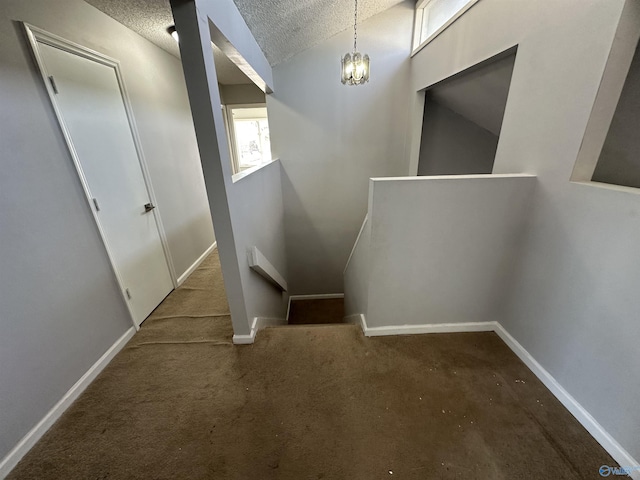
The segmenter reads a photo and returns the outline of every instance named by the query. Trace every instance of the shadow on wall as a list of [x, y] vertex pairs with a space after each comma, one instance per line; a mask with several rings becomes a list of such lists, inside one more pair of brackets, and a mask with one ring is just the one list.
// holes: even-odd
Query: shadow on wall
[[[338, 293], [343, 291], [342, 280], [338, 286], [326, 276], [328, 271], [333, 272], [345, 268], [341, 262], [342, 258], [332, 253], [340, 246], [336, 244], [342, 236], [347, 236], [347, 232], [330, 236], [326, 235], [326, 230], [333, 231], [334, 226], [330, 217], [320, 218], [312, 218], [303, 205], [302, 200], [286, 171], [282, 167], [282, 180], [283, 201], [285, 208], [284, 224], [286, 240], [288, 265], [287, 279], [304, 279], [305, 284], [327, 283], [332, 282], [329, 288], [334, 290], [321, 293]], [[300, 282], [294, 283], [290, 281], [291, 294], [308, 293]], [[307, 240], [314, 237], [313, 243]], [[324, 230], [325, 235], [321, 234]]]
[[593, 175], [592, 181], [624, 186], [640, 188], [640, 158], [637, 153], [640, 149], [640, 137], [637, 130], [638, 120], [640, 116], [640, 48], [636, 47], [635, 53], [610, 127]]
[[488, 174], [492, 173], [516, 55], [515, 50], [511, 49], [426, 89], [421, 143], [418, 170], [418, 175], [445, 175]]
[[274, 71], [276, 91], [268, 100], [270, 125], [273, 133], [274, 154], [281, 159], [284, 175], [283, 186], [288, 256], [290, 268], [288, 281], [294, 294], [341, 293], [343, 283], [343, 270], [366, 212], [369, 178], [406, 175], [409, 171], [405, 144], [409, 118], [410, 95], [406, 87], [409, 81], [411, 36], [413, 13], [411, 2], [403, 3], [365, 21], [358, 27], [358, 42], [363, 52], [370, 54], [372, 71], [370, 82], [361, 86], [350, 87], [341, 84], [339, 75], [340, 55], [349, 49], [353, 41], [353, 31], [345, 31], [275, 67]]

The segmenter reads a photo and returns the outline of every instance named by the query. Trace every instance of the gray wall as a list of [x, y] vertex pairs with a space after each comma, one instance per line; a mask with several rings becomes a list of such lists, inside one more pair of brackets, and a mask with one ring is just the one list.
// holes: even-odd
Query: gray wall
[[254, 84], [224, 85], [219, 84], [219, 88], [221, 100], [223, 105], [244, 104], [266, 103], [265, 93]]
[[286, 277], [287, 265], [284, 234], [284, 215], [281, 182], [281, 162], [275, 161], [234, 183], [233, 188], [233, 198], [235, 199], [236, 215], [243, 220], [238, 222], [235, 231], [237, 238], [241, 239], [245, 255], [240, 258], [240, 262], [246, 294], [247, 309], [250, 319], [257, 317], [276, 318], [285, 320], [288, 297], [254, 271], [250, 270], [246, 253], [251, 247], [256, 246], [282, 275]]
[[498, 137], [464, 117], [432, 100], [427, 92], [425, 105], [418, 171], [418, 175], [451, 175], [491, 173], [498, 142]]
[[405, 2], [365, 21], [358, 27], [358, 47], [371, 56], [371, 81], [363, 86], [345, 86], [340, 83], [340, 56], [352, 49], [353, 31], [349, 29], [275, 67], [273, 71], [276, 88], [274, 94], [268, 96], [269, 118], [274, 156], [281, 159], [284, 173], [282, 180], [288, 265], [288, 281], [293, 293], [302, 294], [334, 293], [343, 291], [342, 273], [366, 212], [368, 179], [373, 176], [402, 175], [408, 171], [405, 152], [408, 117], [409, 56], [413, 16], [413, 2]]
[[222, 270], [233, 322], [234, 334], [248, 340], [256, 317], [273, 318], [285, 321], [287, 296], [249, 268], [247, 254], [250, 247], [257, 246], [271, 263], [283, 273], [287, 270], [286, 265], [282, 192], [278, 162], [274, 162], [233, 183], [228, 140], [220, 106], [221, 101], [216, 70], [210, 44], [224, 38], [221, 48], [231, 44], [235, 52], [240, 54], [252, 68], [261, 81], [271, 88], [273, 84], [271, 68], [232, 0], [198, 0], [194, 3], [172, 0], [172, 10], [181, 41], [180, 46], [183, 68], [185, 73], [206, 183], [209, 193], [209, 203], [216, 229]]
[[[566, 0], [554, 3], [552, 13], [544, 2], [505, 2], [498, 0], [482, 0], [412, 59], [413, 93], [511, 47], [519, 46], [493, 173], [532, 173], [539, 177], [515, 282], [503, 295], [509, 300], [499, 319], [510, 334], [635, 458], [640, 459], [640, 409], [636, 408], [640, 392], [640, 358], [638, 354], [640, 292], [640, 251], [636, 245], [640, 234], [640, 195], [617, 190], [569, 182], [579, 151], [623, 7], [624, 0]], [[420, 125], [420, 111], [413, 121]]]
[[535, 177], [482, 175], [432, 178], [409, 177], [371, 180], [368, 221], [370, 225], [347, 269], [345, 296], [347, 314], [365, 313], [368, 327], [477, 322], [494, 322], [504, 299], [504, 291], [513, 280], [513, 265], [520, 253], [523, 232], [536, 181]]
[[595, 181], [640, 188], [640, 137], [638, 133], [638, 122], [640, 118], [640, 48], [637, 48], [621, 95], [598, 162], [592, 178]]
[[189, 266], [213, 241], [206, 200], [182, 74], [177, 60], [82, 1], [3, 0], [0, 21], [0, 152], [3, 170], [0, 180], [0, 345], [0, 458], [4, 457], [116, 340], [132, 326], [130, 319], [70, 156], [21, 30], [15, 21], [23, 20], [120, 60], [169, 239], [178, 274]]

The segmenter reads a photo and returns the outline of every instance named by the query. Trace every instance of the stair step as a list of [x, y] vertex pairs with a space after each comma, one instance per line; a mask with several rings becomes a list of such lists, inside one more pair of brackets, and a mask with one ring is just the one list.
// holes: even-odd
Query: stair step
[[339, 324], [344, 323], [344, 298], [320, 298], [318, 299], [292, 299], [290, 306], [288, 324], [293, 325]]

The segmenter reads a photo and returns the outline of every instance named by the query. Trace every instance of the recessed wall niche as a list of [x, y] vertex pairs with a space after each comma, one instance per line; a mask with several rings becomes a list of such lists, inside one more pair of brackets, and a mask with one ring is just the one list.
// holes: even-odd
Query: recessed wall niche
[[637, 126], [640, 119], [640, 53], [639, 49], [640, 29], [640, 3], [635, 0], [627, 0], [624, 5], [597, 93], [571, 178], [575, 182], [597, 184], [614, 188], [640, 188], [640, 139]]
[[473, 66], [426, 89], [421, 141], [417, 175], [443, 175], [488, 174], [492, 173], [497, 148], [516, 56], [515, 48]]
[[640, 133], [639, 129], [640, 117], [640, 50], [636, 44], [635, 52], [619, 100], [592, 177], [592, 181], [617, 185], [640, 188]]

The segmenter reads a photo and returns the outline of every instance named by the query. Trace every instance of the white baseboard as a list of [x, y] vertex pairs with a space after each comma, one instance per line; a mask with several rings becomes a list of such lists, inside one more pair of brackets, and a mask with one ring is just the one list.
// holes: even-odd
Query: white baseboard
[[250, 333], [249, 334], [241, 335], [233, 334], [233, 344], [240, 345], [253, 344], [255, 340], [256, 334], [261, 330], [267, 327], [272, 326], [285, 325], [287, 320], [280, 318], [258, 317], [254, 317]]
[[366, 322], [366, 319], [363, 314], [361, 320], [364, 334], [369, 337], [376, 336], [399, 335], [439, 333], [479, 332], [492, 331], [496, 329], [496, 322], [478, 322], [456, 323], [433, 324], [388, 326], [376, 327], [369, 327]]
[[179, 286], [183, 284], [186, 280], [201, 264], [207, 257], [217, 246], [217, 242], [214, 242], [211, 246], [207, 248], [203, 254], [177, 279], [177, 285]]
[[96, 362], [67, 392], [54, 406], [20, 441], [7, 455], [0, 463], [0, 478], [5, 478], [24, 456], [62, 415], [67, 409], [99, 374], [134, 335], [137, 331], [131, 326]]
[[344, 293], [336, 293], [332, 294], [321, 294], [299, 295], [290, 295], [288, 301], [286, 316], [286, 320], [288, 323], [290, 310], [292, 300], [304, 300], [325, 299], [329, 299], [344, 298]]
[[235, 334], [233, 336], [233, 343], [237, 345], [252, 344], [254, 343], [257, 331], [258, 317], [254, 317], [250, 332], [249, 334], [241, 334], [243, 335]]
[[[542, 367], [528, 351], [497, 322], [495, 331], [500, 337], [567, 409], [585, 428], [604, 449], [618, 462], [621, 467], [635, 467], [640, 466], [640, 462], [636, 460], [601, 426], [589, 412], [576, 401], [547, 370]], [[628, 473], [635, 480], [640, 480], [640, 471], [636, 470]]]

